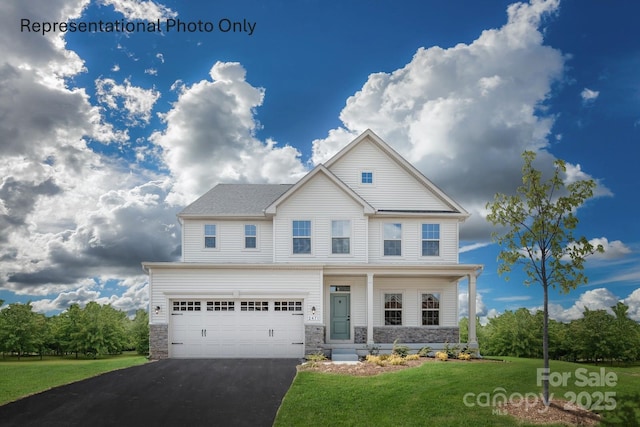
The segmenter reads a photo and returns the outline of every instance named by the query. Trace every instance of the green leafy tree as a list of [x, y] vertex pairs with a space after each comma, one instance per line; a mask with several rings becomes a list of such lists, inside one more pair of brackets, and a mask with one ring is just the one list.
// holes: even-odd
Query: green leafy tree
[[572, 337], [572, 341], [577, 349], [579, 358], [591, 362], [598, 362], [604, 360], [611, 360], [614, 356], [614, 317], [609, 314], [606, 310], [591, 310], [585, 308], [582, 318], [572, 321], [571, 325]]
[[0, 311], [0, 344], [3, 352], [12, 352], [17, 353], [18, 358], [27, 353], [39, 350], [40, 341], [40, 335], [38, 331], [39, 322], [37, 314], [32, 311], [32, 307], [30, 303], [23, 304], [19, 303], [12, 303], [7, 307]]
[[565, 184], [562, 177], [566, 170], [566, 163], [561, 160], [556, 160], [553, 176], [544, 182], [542, 172], [532, 167], [536, 156], [534, 152], [526, 151], [523, 154], [524, 163], [522, 174], [523, 185], [517, 188], [515, 195], [496, 194], [493, 202], [487, 204], [488, 211], [487, 220], [502, 229], [493, 233], [493, 239], [502, 247], [498, 257], [500, 274], [508, 274], [514, 265], [522, 265], [527, 277], [525, 284], [539, 283], [543, 290], [543, 336], [542, 343], [545, 374], [543, 378], [543, 396], [546, 404], [549, 399], [549, 346], [548, 323], [548, 298], [549, 288], [556, 288], [563, 292], [568, 292], [581, 284], [587, 283], [587, 277], [583, 274], [585, 257], [597, 250], [604, 251], [602, 246], [595, 247], [584, 237], [574, 238], [573, 233], [578, 223], [575, 211], [588, 199], [592, 197], [596, 184], [593, 180], [580, 180]]
[[148, 312], [142, 308], [136, 311], [134, 319], [129, 324], [129, 347], [135, 349], [138, 354], [145, 355], [149, 353], [149, 319]]
[[520, 308], [514, 312], [509, 310], [498, 316], [490, 319], [487, 328], [488, 335], [486, 349], [486, 354], [524, 357], [538, 357], [540, 350], [540, 329], [537, 324], [535, 316], [530, 313], [526, 308]]
[[629, 307], [622, 302], [618, 302], [616, 305], [611, 307], [615, 317], [612, 326], [612, 340], [613, 354], [617, 360], [627, 363], [640, 359], [640, 324], [628, 317], [628, 313]]

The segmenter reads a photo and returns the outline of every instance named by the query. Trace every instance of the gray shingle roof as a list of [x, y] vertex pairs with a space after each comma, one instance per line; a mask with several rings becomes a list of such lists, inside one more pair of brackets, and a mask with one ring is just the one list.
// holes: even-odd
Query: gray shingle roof
[[263, 215], [266, 208], [292, 186], [291, 184], [219, 184], [189, 205], [177, 215], [182, 216], [252, 216]]

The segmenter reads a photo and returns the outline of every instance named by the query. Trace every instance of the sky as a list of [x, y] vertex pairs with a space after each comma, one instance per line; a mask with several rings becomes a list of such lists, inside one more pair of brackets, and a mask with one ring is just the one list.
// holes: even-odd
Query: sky
[[[478, 313], [482, 320], [522, 306], [536, 311], [543, 304], [540, 285], [524, 286], [522, 272], [514, 271], [508, 280], [496, 273], [498, 248], [492, 241], [485, 206], [497, 192], [512, 193], [521, 181], [522, 151], [536, 151], [538, 168], [549, 173], [555, 158], [567, 161], [566, 180], [593, 179], [597, 184], [594, 196], [576, 211], [580, 221], [576, 233], [605, 248], [605, 253], [591, 256], [585, 265], [589, 283], [566, 294], [551, 291], [550, 316], [564, 322], [581, 317], [584, 309], [605, 309], [621, 301], [630, 306], [629, 315], [640, 322], [640, 226], [637, 218], [639, 177], [634, 173], [640, 154], [640, 28], [636, 23], [640, 4], [626, 1], [604, 4], [596, 0], [499, 1], [425, 0], [275, 1], [247, 0], [167, 1], [105, 0], [7, 0], [0, 3], [0, 298], [6, 303], [30, 301], [36, 311], [56, 315], [73, 303], [96, 301], [129, 312], [148, 306], [148, 279], [141, 267], [141, 261], [174, 261], [180, 258], [180, 227], [175, 214], [217, 183], [294, 183], [317, 164], [324, 161], [369, 127], [472, 214], [460, 231], [460, 262], [485, 264], [478, 282]], [[460, 315], [467, 313], [465, 284], [461, 284]]]

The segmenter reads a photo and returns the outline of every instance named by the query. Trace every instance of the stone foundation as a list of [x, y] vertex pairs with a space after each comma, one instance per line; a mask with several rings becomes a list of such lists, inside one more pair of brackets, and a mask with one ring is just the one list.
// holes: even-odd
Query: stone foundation
[[155, 360], [164, 359], [168, 358], [168, 324], [151, 324], [149, 327], [149, 358]]
[[[417, 343], [459, 343], [459, 327], [399, 327], [395, 326], [391, 327], [386, 327], [374, 327], [373, 336], [375, 344], [381, 344], [392, 343], [397, 340], [398, 343], [406, 344]], [[367, 327], [354, 327], [354, 343], [359, 344], [366, 344], [367, 340]]]
[[305, 325], [305, 355], [308, 354], [316, 353], [323, 350], [323, 345], [325, 342], [325, 327], [322, 325]]

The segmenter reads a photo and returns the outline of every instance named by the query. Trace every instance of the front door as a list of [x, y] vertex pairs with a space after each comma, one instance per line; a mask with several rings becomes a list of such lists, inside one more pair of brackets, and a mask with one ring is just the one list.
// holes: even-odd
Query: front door
[[333, 340], [350, 340], [350, 294], [331, 294], [330, 309], [330, 317], [331, 327], [330, 338]]

